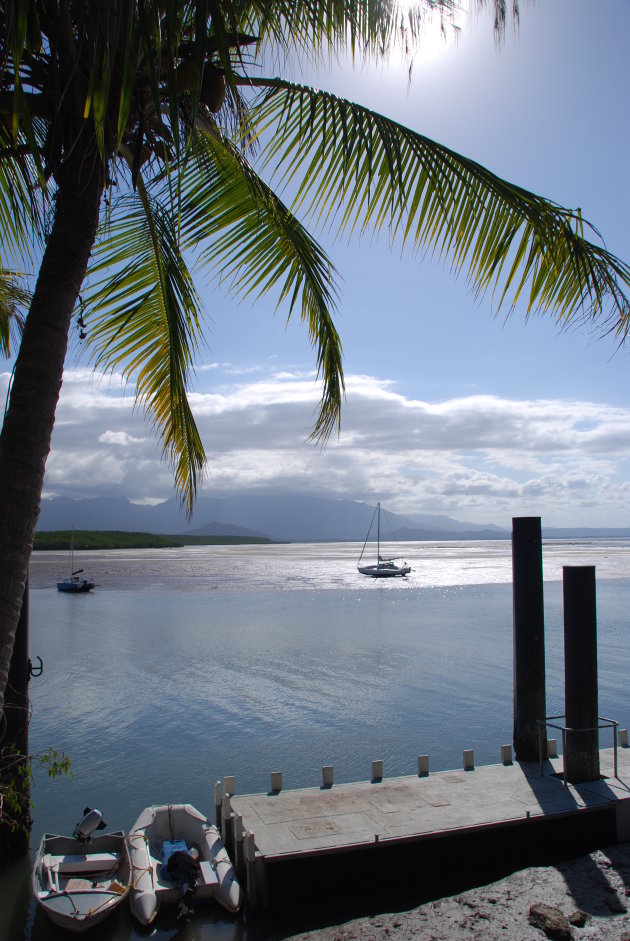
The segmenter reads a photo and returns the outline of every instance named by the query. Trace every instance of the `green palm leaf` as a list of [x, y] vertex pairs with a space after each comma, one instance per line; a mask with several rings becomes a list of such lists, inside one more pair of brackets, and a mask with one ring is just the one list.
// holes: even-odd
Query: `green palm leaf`
[[596, 321], [599, 329], [615, 332], [622, 341], [628, 333], [630, 268], [601, 246], [583, 237], [586, 227], [596, 233], [582, 218], [580, 210], [569, 210], [499, 178], [485, 168], [426, 137], [361, 106], [320, 91], [279, 80], [257, 80], [269, 88], [252, 112], [266, 146], [265, 160], [296, 188], [295, 207], [305, 207], [320, 224], [335, 222], [339, 230], [388, 229], [390, 236], [411, 244], [416, 252], [431, 251], [459, 272], [465, 270], [477, 292], [493, 291], [499, 307], [507, 301], [512, 308], [523, 295], [528, 311], [553, 311], [559, 322], [568, 323], [577, 319]]
[[301, 319], [307, 324], [311, 341], [317, 352], [318, 375], [323, 381], [322, 400], [313, 436], [325, 440], [339, 421], [340, 407], [344, 389], [341, 343], [332, 318], [336, 298], [335, 271], [325, 253], [294, 216], [253, 170], [241, 154], [224, 138], [202, 133], [186, 166], [182, 218], [182, 236], [188, 247], [201, 246], [199, 261], [215, 269], [237, 295], [257, 298], [277, 288], [277, 305], [288, 302], [288, 318], [298, 305]]
[[198, 314], [199, 302], [179, 246], [171, 215], [140, 184], [137, 194], [124, 197], [112, 208], [111, 224], [95, 251], [94, 274], [103, 276], [88, 289], [86, 299], [90, 309], [88, 334], [97, 368], [106, 370], [121, 366], [126, 377], [135, 379], [137, 402], [142, 404], [162, 439], [163, 449], [173, 468], [176, 487], [191, 514], [205, 455], [186, 392], [200, 335]]
[[11, 353], [11, 341], [12, 337], [19, 342], [24, 327], [25, 317], [24, 312], [30, 302], [31, 296], [29, 292], [25, 290], [21, 283], [14, 273], [0, 268], [0, 353], [8, 357]]
[[47, 194], [40, 190], [36, 166], [28, 153], [28, 144], [21, 135], [15, 140], [0, 116], [0, 229], [2, 233], [1, 256], [2, 262], [13, 268], [24, 268], [42, 242], [43, 224], [43, 206]]

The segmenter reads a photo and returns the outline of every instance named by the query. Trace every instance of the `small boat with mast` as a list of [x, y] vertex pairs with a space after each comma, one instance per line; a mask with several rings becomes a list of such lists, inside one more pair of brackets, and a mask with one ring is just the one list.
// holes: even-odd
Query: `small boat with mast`
[[[359, 573], [376, 578], [384, 578], [405, 576], [411, 572], [411, 568], [401, 557], [385, 558], [381, 557], [380, 538], [381, 503], [379, 502], [374, 512], [357, 566]], [[368, 564], [361, 564], [374, 522], [376, 517], [377, 523], [377, 549], [376, 562]]]
[[95, 583], [85, 578], [80, 577], [84, 570], [81, 568], [74, 570], [74, 528], [71, 534], [69, 575], [65, 578], [57, 582], [57, 587], [58, 591], [68, 593], [87, 593], [93, 589]]

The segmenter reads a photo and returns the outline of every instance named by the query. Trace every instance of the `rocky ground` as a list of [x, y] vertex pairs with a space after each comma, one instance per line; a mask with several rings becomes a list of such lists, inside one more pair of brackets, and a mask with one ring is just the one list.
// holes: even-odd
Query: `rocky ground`
[[412, 910], [356, 919], [348, 922], [291, 936], [291, 941], [401, 941], [414, 938], [423, 941], [540, 941], [545, 938], [573, 940], [630, 941], [630, 843], [611, 847], [554, 867], [528, 868], [487, 886], [425, 904]]

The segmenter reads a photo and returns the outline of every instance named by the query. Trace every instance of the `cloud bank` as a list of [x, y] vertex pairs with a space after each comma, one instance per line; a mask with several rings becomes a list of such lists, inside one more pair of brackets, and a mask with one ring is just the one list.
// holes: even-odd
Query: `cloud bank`
[[[202, 491], [216, 496], [242, 489], [279, 489], [385, 503], [389, 509], [403, 513], [444, 513], [463, 520], [509, 525], [512, 516], [539, 515], [547, 526], [629, 526], [630, 409], [586, 401], [538, 399], [517, 400], [479, 394], [431, 403], [399, 395], [393, 382], [365, 375], [349, 375], [340, 436], [332, 438], [324, 448], [309, 440], [321, 391], [313, 375], [287, 371], [243, 376], [223, 365], [205, 372], [204, 380], [214, 382], [212, 390], [191, 393], [191, 402], [209, 459]], [[124, 496], [139, 502], [153, 502], [173, 496], [172, 473], [161, 455], [161, 447], [139, 409], [134, 409], [133, 391], [116, 376], [98, 380], [86, 369], [66, 370], [46, 473], [44, 496]], [[0, 373], [0, 396], [5, 397], [9, 373]]]

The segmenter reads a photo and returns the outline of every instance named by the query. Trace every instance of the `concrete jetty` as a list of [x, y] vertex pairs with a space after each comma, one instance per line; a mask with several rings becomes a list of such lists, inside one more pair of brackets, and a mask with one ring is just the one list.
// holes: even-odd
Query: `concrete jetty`
[[[473, 749], [463, 751], [461, 770], [429, 773], [429, 755], [418, 755], [418, 775], [387, 779], [381, 759], [372, 762], [372, 780], [350, 784], [334, 784], [334, 767], [323, 767], [321, 786], [285, 792], [281, 771], [272, 772], [269, 793], [238, 796], [232, 776], [215, 786], [215, 812], [252, 906], [322, 905], [337, 900], [348, 906], [354, 897], [376, 902], [377, 896], [408, 896], [412, 904], [468, 885], [484, 883], [524, 866], [545, 865], [612, 843], [630, 840], [630, 753], [627, 730], [618, 730], [618, 721], [598, 716], [595, 574], [594, 566], [563, 567], [565, 662], [565, 716], [546, 716], [541, 518], [513, 518], [514, 742], [501, 748], [501, 764], [476, 768]], [[613, 731], [613, 749], [599, 751], [599, 734]], [[557, 758], [556, 740], [546, 738], [551, 729], [562, 732], [563, 758]]]
[[[351, 900], [354, 895], [366, 896], [388, 894], [432, 897], [444, 882], [452, 892], [457, 886], [482, 882], [526, 865], [546, 864], [605, 845], [630, 839], [630, 748], [617, 749], [617, 778], [614, 774], [614, 749], [600, 751], [601, 779], [576, 785], [563, 783], [563, 758], [544, 759], [542, 776], [539, 762], [505, 762], [497, 765], [473, 767], [470, 751], [464, 755], [462, 769], [346, 784], [323, 784], [333, 769], [323, 769], [322, 786], [285, 791], [277, 771], [268, 794], [237, 795], [234, 778], [226, 778], [220, 801], [223, 832], [246, 887], [251, 906], [275, 907], [289, 902]], [[504, 748], [501, 757], [509, 760], [509, 750]]]

